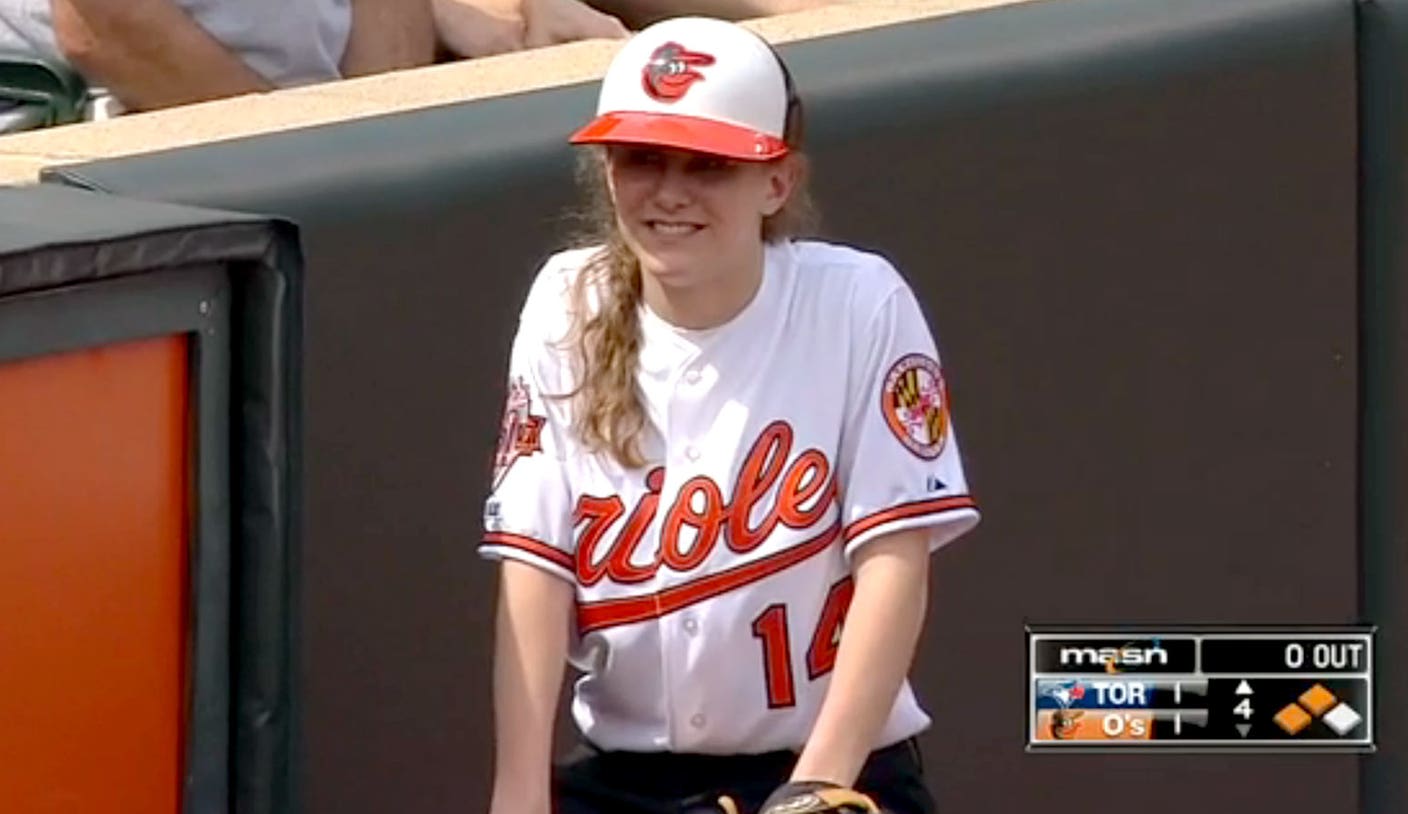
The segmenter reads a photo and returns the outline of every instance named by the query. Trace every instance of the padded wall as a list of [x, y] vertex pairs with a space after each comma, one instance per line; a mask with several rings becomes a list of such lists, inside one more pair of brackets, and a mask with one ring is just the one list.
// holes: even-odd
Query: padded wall
[[[1391, 682], [1408, 670], [1408, 651], [1402, 645], [1408, 635], [1408, 604], [1403, 587], [1408, 581], [1408, 504], [1403, 498], [1408, 477], [1408, 309], [1408, 231], [1403, 227], [1408, 213], [1408, 166], [1403, 149], [1408, 130], [1403, 100], [1408, 93], [1408, 1], [1376, 0], [1358, 4], [1361, 38], [1360, 97], [1362, 317], [1361, 340], [1364, 350], [1363, 421], [1361, 427], [1362, 470], [1363, 616], [1379, 626], [1378, 676]], [[1364, 810], [1373, 814], [1400, 811], [1408, 797], [1408, 699], [1390, 690], [1379, 693], [1377, 738], [1380, 752], [1363, 762]]]
[[296, 602], [298, 475], [291, 451], [299, 447], [297, 408], [301, 291], [296, 229], [253, 217], [43, 186], [0, 190], [0, 535], [0, 612], [0, 684], [7, 691], [0, 712], [0, 811], [114, 811], [267, 814], [288, 811]]

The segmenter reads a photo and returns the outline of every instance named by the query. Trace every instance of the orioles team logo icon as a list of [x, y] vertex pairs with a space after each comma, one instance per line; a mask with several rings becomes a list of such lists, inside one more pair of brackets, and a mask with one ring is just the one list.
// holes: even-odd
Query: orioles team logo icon
[[1080, 710], [1059, 709], [1054, 712], [1050, 720], [1050, 733], [1054, 739], [1063, 740], [1075, 739], [1081, 727], [1080, 719], [1085, 715], [1084, 711]]
[[532, 400], [529, 385], [521, 376], [510, 381], [508, 398], [501, 425], [501, 431], [495, 455], [493, 483], [496, 489], [517, 459], [542, 451], [541, 434], [546, 418], [531, 414]]
[[884, 380], [881, 396], [881, 409], [887, 424], [903, 445], [920, 458], [933, 459], [941, 455], [949, 430], [948, 398], [941, 368], [935, 360], [921, 354], [910, 354], [899, 359], [890, 369]]
[[683, 97], [693, 84], [704, 79], [704, 75], [693, 68], [713, 65], [716, 59], [711, 55], [691, 51], [674, 42], [669, 42], [655, 49], [643, 70], [642, 79], [644, 88], [648, 95], [659, 101], [671, 103]]

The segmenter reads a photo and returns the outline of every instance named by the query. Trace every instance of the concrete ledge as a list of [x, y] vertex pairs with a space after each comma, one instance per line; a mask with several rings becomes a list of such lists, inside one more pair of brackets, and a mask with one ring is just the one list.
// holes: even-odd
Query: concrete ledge
[[[559, 46], [228, 99], [83, 124], [0, 137], [0, 184], [33, 184], [44, 167], [156, 151], [251, 136], [589, 81], [599, 78], [620, 43], [598, 39]], [[830, 7], [751, 21], [745, 24], [776, 44], [818, 38], [926, 18], [957, 14], [1036, 0], [853, 0]]]

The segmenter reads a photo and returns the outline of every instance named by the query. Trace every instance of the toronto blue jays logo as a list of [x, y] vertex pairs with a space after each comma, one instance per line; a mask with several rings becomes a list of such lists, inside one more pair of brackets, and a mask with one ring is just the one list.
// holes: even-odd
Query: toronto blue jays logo
[[704, 79], [704, 75], [693, 68], [713, 65], [716, 59], [711, 55], [691, 51], [674, 42], [667, 42], [655, 50], [643, 69], [642, 78], [643, 86], [648, 95], [659, 101], [671, 103], [683, 97], [693, 84]]
[[1049, 685], [1040, 689], [1040, 695], [1053, 698], [1059, 706], [1053, 713], [1050, 722], [1050, 732], [1053, 738], [1060, 740], [1073, 738], [1079, 728], [1080, 718], [1084, 716], [1084, 711], [1071, 708], [1072, 703], [1085, 697], [1085, 687], [1081, 682], [1072, 680]]

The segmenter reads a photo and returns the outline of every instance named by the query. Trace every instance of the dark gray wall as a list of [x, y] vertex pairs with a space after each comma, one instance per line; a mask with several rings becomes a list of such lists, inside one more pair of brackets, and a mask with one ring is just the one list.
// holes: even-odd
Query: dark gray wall
[[[1359, 4], [1360, 54], [1361, 255], [1362, 275], [1361, 299], [1362, 387], [1361, 461], [1362, 605], [1364, 617], [1379, 626], [1378, 673], [1388, 686], [1399, 686], [1408, 664], [1408, 650], [1403, 646], [1408, 630], [1408, 502], [1403, 499], [1408, 483], [1408, 327], [1408, 190], [1408, 164], [1403, 149], [1408, 140], [1408, 119], [1403, 102], [1408, 95], [1408, 0], [1376, 0]], [[1364, 761], [1362, 776], [1365, 810], [1375, 813], [1403, 810], [1408, 791], [1408, 698], [1391, 690], [1379, 692], [1377, 738], [1380, 752]]]
[[[1357, 759], [1351, 756], [1024, 755], [1023, 623], [1353, 622], [1358, 618], [1356, 507], [1358, 385], [1354, 3], [1342, 0], [1050, 0], [784, 47], [811, 112], [817, 192], [830, 236], [885, 250], [909, 276], [931, 315], [948, 365], [970, 473], [987, 518], [978, 533], [936, 557], [932, 621], [914, 678], [939, 723], [924, 741], [942, 811], [1146, 812], [1351, 812], [1357, 807]], [[531, 272], [564, 232], [558, 215], [573, 199], [566, 134], [591, 113], [595, 88], [581, 86], [67, 169], [55, 178], [134, 195], [285, 215], [301, 224], [308, 263], [303, 698], [305, 809], [308, 813], [471, 810], [485, 805], [491, 745], [487, 664], [493, 571], [473, 557], [511, 330]]]

